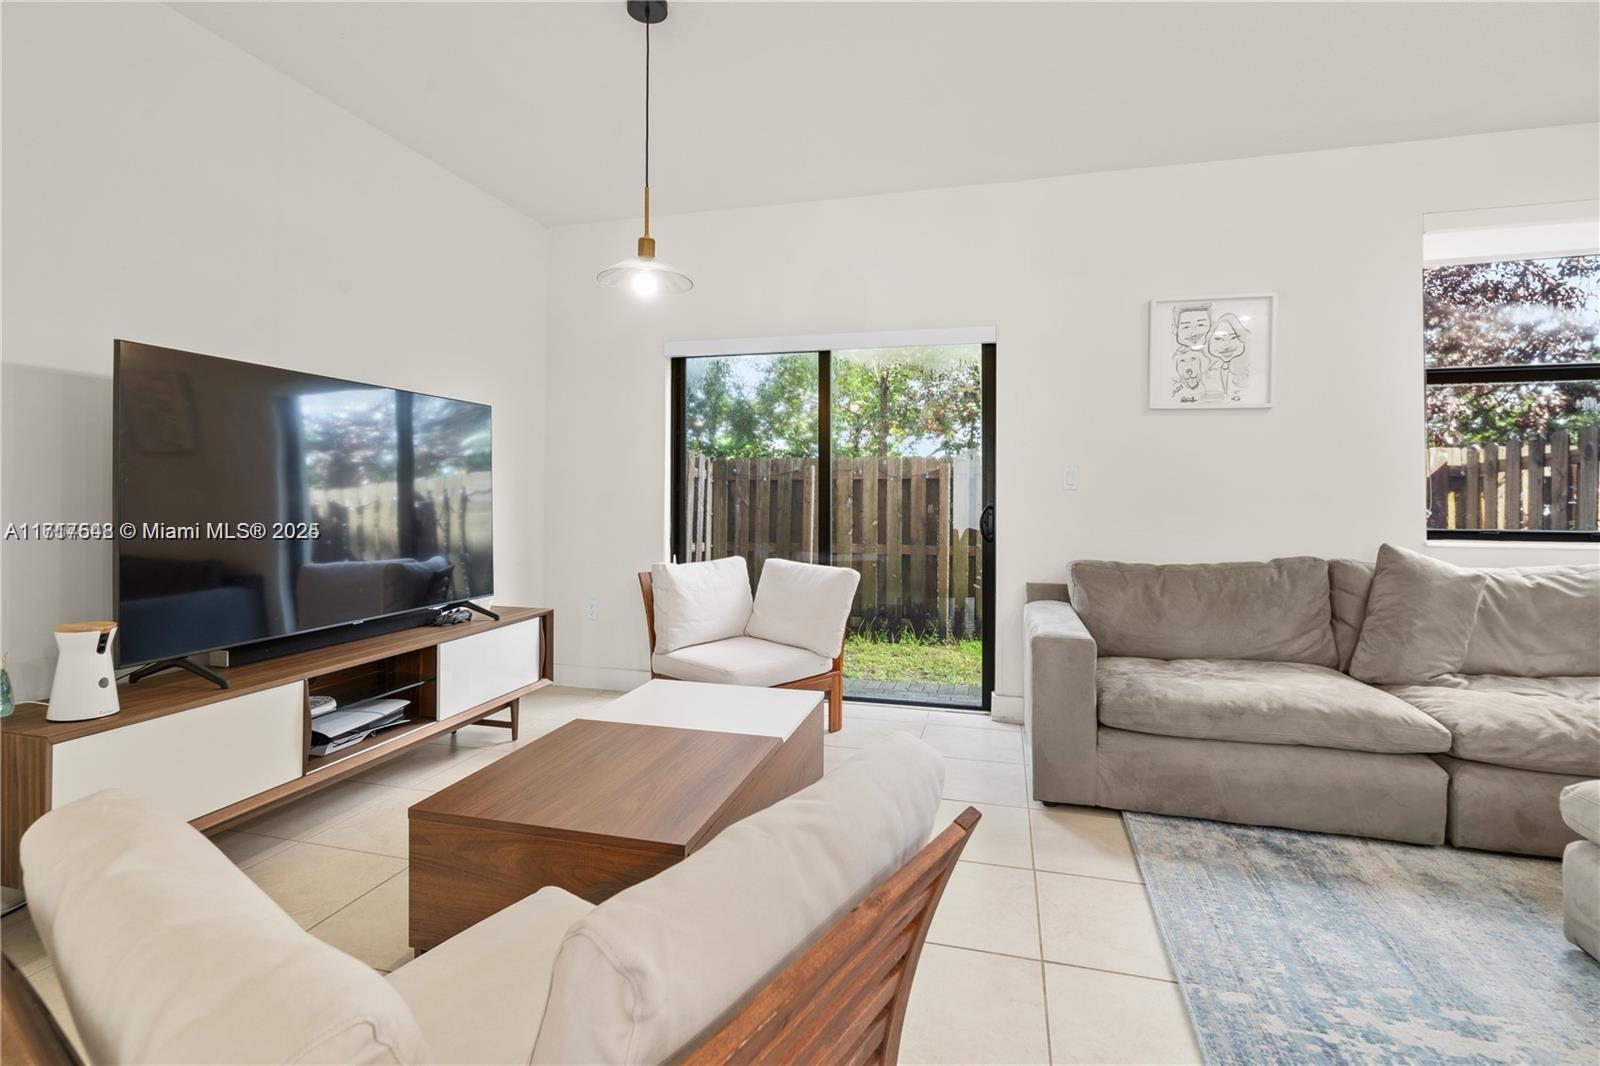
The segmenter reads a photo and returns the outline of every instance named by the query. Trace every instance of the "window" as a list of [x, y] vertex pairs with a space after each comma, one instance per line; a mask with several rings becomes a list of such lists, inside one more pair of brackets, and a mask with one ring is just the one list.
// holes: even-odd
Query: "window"
[[1432, 538], [1562, 540], [1600, 540], [1597, 503], [1600, 486], [1600, 254], [1436, 264], [1423, 270], [1428, 533]]

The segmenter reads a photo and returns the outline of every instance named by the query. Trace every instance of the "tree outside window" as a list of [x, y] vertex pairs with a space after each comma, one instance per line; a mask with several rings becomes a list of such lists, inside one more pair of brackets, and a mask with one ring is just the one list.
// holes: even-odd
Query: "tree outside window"
[[1430, 536], [1495, 539], [1596, 539], [1600, 468], [1600, 255], [1443, 265], [1424, 270], [1426, 501]]

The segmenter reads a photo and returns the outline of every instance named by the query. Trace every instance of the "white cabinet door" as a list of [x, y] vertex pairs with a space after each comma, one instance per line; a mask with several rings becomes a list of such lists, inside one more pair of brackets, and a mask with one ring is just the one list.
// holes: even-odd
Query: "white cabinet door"
[[441, 643], [437, 652], [437, 713], [440, 720], [462, 713], [511, 691], [530, 685], [539, 680], [541, 657], [541, 624], [538, 618]]
[[301, 776], [305, 742], [303, 734], [305, 707], [303, 682], [292, 683], [56, 744], [52, 752], [52, 807], [57, 807], [106, 788], [125, 788], [161, 803], [188, 821]]

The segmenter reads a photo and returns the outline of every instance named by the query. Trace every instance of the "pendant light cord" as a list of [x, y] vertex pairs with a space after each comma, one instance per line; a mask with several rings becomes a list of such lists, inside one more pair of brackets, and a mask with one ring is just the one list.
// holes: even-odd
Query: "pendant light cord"
[[649, 165], [650, 161], [650, 53], [650, 24], [646, 22], [645, 90], [644, 99], [645, 125], [644, 148], [644, 184], [648, 188], [650, 181]]

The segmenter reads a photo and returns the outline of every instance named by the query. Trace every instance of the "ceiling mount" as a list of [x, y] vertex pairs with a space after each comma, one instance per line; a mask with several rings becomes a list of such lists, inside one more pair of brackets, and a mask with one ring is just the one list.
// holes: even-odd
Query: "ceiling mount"
[[647, 25], [657, 24], [666, 20], [668, 13], [668, 0], [627, 0], [626, 6], [628, 13], [634, 20]]

